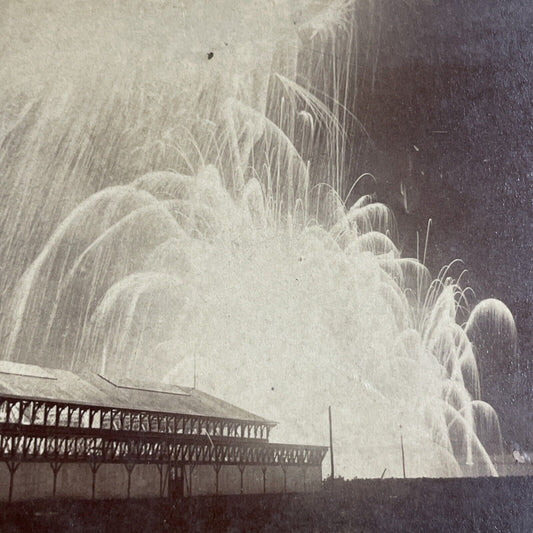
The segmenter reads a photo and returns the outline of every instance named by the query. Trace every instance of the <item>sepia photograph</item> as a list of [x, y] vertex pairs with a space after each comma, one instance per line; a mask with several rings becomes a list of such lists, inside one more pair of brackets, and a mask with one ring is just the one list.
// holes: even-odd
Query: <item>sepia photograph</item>
[[0, 532], [522, 532], [533, 531], [533, 5], [532, 0], [0, 0]]

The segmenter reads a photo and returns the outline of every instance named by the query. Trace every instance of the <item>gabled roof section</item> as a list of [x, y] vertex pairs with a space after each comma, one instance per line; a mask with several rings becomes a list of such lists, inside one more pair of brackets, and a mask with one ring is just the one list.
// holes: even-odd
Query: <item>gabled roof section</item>
[[134, 382], [117, 376], [111, 377], [89, 372], [85, 372], [79, 375], [69, 371], [0, 360], [0, 395], [29, 399], [70, 403], [82, 405], [146, 411], [163, 413], [210, 417], [239, 420], [274, 425], [274, 423], [215, 397], [193, 388], [166, 384]]

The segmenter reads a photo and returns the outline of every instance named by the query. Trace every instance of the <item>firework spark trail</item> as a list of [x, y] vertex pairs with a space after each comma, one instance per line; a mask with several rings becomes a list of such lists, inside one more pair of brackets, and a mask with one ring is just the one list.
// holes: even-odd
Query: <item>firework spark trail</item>
[[403, 258], [393, 242], [395, 220], [387, 207], [365, 196], [351, 206], [344, 205], [349, 132], [359, 125], [344, 106], [353, 63], [351, 2], [248, 2], [123, 1], [43, 3], [7, 2], [2, 5], [2, 79], [0, 166], [4, 189], [2, 200], [2, 320], [4, 357], [49, 366], [92, 369], [190, 384], [196, 365], [201, 388], [280, 422], [277, 437], [292, 441], [326, 443], [325, 405], [333, 405], [338, 423], [336, 461], [342, 475], [377, 476], [385, 469], [399, 476], [398, 446], [401, 425], [410, 475], [459, 475], [463, 472], [495, 473], [485, 447], [498, 441], [499, 427], [491, 407], [480, 401], [474, 349], [466, 333], [484, 338], [491, 329], [512, 344], [515, 331], [506, 307], [496, 301], [481, 302], [464, 328], [456, 323], [465, 295], [444, 270], [435, 282], [420, 261]]

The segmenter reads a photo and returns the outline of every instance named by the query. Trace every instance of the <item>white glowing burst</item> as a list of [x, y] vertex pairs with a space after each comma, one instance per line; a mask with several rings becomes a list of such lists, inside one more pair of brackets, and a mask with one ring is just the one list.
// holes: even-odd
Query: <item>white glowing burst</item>
[[[479, 378], [469, 333], [481, 324], [513, 339], [512, 317], [499, 301], [480, 302], [465, 328], [457, 324], [458, 309], [466, 303], [459, 286], [443, 272], [435, 282], [420, 261], [402, 258], [391, 237], [395, 231], [392, 212], [367, 196], [348, 207], [341, 201], [347, 114], [342, 105], [341, 79], [349, 79], [350, 50], [327, 55], [328, 49], [350, 41], [350, 2], [145, 2], [68, 2], [60, 9], [52, 2], [24, 10], [18, 2], [6, 2], [2, 46], [6, 59], [0, 77], [5, 82], [2, 174], [15, 185], [6, 201], [4, 254], [14, 264], [21, 258], [20, 243], [25, 242], [26, 272], [2, 279], [4, 293], [11, 294], [9, 319], [4, 320], [6, 358], [52, 366], [99, 369], [191, 385], [195, 366], [201, 388], [280, 423], [277, 438], [297, 442], [326, 443], [328, 405], [334, 406], [338, 469], [343, 475], [378, 476], [384, 470], [400, 475], [399, 442], [403, 434], [409, 475], [495, 474], [485, 446], [499, 441], [498, 421], [490, 407], [479, 400]], [[337, 62], [336, 79], [328, 80], [324, 57]], [[317, 151], [325, 156], [313, 167], [305, 156]], [[29, 44], [23, 37], [30, 29], [36, 36]]]

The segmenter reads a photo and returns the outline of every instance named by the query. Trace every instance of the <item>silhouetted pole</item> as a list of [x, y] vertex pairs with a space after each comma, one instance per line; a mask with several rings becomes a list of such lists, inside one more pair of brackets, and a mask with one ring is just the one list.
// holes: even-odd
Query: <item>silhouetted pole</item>
[[195, 389], [196, 391], [197, 385], [197, 377], [196, 358], [196, 353], [195, 351], [194, 357], [194, 361], [193, 378], [193, 389]]
[[401, 445], [402, 459], [403, 475], [404, 479], [406, 478], [405, 465], [404, 447], [403, 442], [403, 436], [401, 432]]
[[328, 409], [329, 413], [329, 427], [330, 449], [331, 471], [331, 478], [333, 481], [334, 477], [334, 458], [333, 449], [332, 428], [332, 420], [331, 407], [330, 405]]

